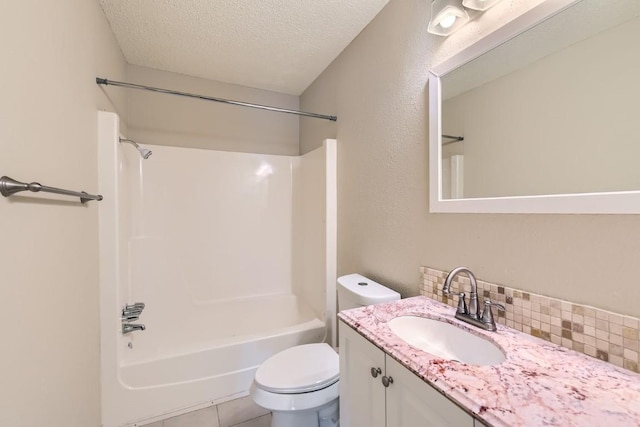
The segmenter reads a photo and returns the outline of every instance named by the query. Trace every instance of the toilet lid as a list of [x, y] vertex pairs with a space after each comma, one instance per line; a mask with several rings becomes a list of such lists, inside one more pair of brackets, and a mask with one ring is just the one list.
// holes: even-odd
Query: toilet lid
[[339, 380], [339, 358], [336, 352], [326, 343], [308, 344], [293, 347], [276, 354], [263, 363], [258, 369], [255, 376], [255, 384], [264, 390], [276, 393], [288, 394], [309, 392], [324, 388]]

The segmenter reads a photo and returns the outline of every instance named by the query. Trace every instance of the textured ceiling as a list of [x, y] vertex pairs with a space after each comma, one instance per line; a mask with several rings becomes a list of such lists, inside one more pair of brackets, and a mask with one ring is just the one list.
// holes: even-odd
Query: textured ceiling
[[127, 61], [132, 64], [214, 80], [295, 95], [300, 95], [378, 13], [389, 0], [142, 0], [99, 0]]

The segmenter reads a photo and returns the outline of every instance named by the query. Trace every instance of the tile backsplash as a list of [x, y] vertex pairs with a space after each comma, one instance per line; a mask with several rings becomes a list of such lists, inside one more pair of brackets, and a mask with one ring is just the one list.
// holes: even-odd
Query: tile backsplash
[[[479, 300], [483, 301], [488, 298], [505, 306], [506, 312], [493, 309], [496, 322], [517, 330], [540, 338], [613, 364], [631, 371], [639, 372], [640, 334], [640, 322], [638, 318], [626, 316], [592, 307], [518, 290], [501, 285], [477, 280]], [[421, 266], [420, 270], [422, 277], [421, 294], [452, 306], [457, 307], [458, 297], [442, 295], [442, 287], [448, 272]], [[460, 274], [454, 280], [451, 287], [452, 291], [470, 293], [470, 283], [466, 275]]]

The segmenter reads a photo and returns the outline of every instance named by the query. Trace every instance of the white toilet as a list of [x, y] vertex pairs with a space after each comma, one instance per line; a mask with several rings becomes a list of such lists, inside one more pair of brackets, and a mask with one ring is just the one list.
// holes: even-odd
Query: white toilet
[[[339, 356], [327, 343], [317, 343], [296, 346], [280, 352], [266, 360], [257, 370], [250, 392], [253, 399], [259, 406], [272, 411], [271, 427], [339, 427]], [[400, 294], [358, 274], [349, 274], [337, 279], [338, 309], [342, 310], [401, 299]]]

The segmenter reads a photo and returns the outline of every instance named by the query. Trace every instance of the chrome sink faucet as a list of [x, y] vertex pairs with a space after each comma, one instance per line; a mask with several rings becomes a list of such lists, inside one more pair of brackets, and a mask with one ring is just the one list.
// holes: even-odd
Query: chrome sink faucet
[[[477, 292], [477, 283], [474, 275], [467, 267], [457, 267], [448, 274], [445, 280], [442, 291], [446, 295], [455, 295], [459, 296], [458, 306], [455, 317], [460, 320], [486, 330], [494, 331], [497, 329], [491, 309], [491, 307], [496, 307], [504, 312], [505, 308], [502, 304], [494, 303], [487, 299], [481, 314], [479, 310], [479, 302]], [[465, 273], [468, 277], [471, 284], [471, 292], [469, 298], [469, 305], [467, 306], [465, 299], [466, 295], [462, 292], [457, 293], [450, 291], [451, 283], [459, 273]]]
[[[466, 273], [471, 283], [471, 292], [469, 298], [469, 304], [468, 309], [459, 311], [462, 311], [468, 316], [477, 318], [479, 317], [478, 308], [477, 283], [474, 275], [467, 267], [457, 267], [448, 274], [445, 280], [443, 288], [443, 293], [447, 295], [450, 294], [459, 296], [463, 306], [465, 304], [465, 293], [455, 293], [450, 291], [451, 283], [456, 276], [461, 273]], [[461, 309], [461, 305], [459, 303], [459, 309]]]

